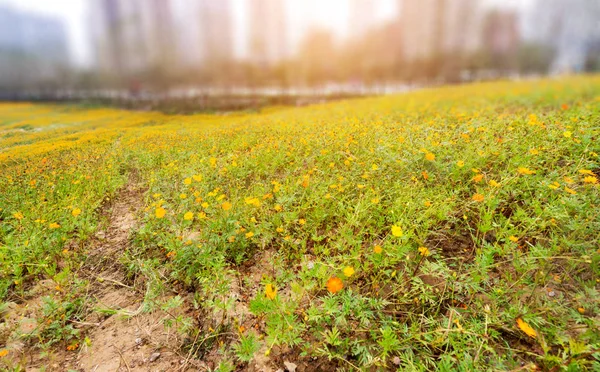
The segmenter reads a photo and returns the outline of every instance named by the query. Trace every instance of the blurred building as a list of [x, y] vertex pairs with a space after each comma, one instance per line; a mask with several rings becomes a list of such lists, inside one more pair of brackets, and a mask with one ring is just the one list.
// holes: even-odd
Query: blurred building
[[7, 7], [0, 7], [0, 85], [7, 86], [17, 84], [22, 86], [31, 83], [44, 82], [57, 78], [69, 63], [66, 31], [63, 23], [59, 20], [51, 17], [20, 11]]
[[530, 37], [534, 41], [550, 46], [555, 51], [555, 58], [552, 64], [552, 71], [557, 72], [579, 72], [584, 70], [590, 58], [595, 58], [598, 43], [600, 43], [600, 1], [592, 0], [537, 0], [531, 9], [528, 19], [528, 23], [537, 25], [532, 30]]
[[167, 68], [172, 64], [174, 56], [174, 39], [175, 33], [170, 0], [91, 0], [91, 11], [90, 24], [96, 67], [105, 74], [121, 77], [131, 77]]
[[249, 0], [249, 28], [250, 58], [252, 62], [260, 66], [267, 67], [272, 66], [283, 59], [288, 56], [288, 44], [285, 11], [285, 5], [283, 0]]
[[348, 18], [349, 22], [348, 29], [350, 38], [355, 40], [365, 36], [377, 23], [377, 20], [375, 16], [375, 7], [372, 0], [350, 0], [349, 7], [349, 16]]
[[185, 68], [197, 68], [207, 64], [220, 63], [231, 60], [234, 54], [233, 39], [233, 32], [232, 5], [230, 0], [173, 0], [173, 13], [175, 22], [178, 26], [176, 34], [177, 52], [180, 64]]
[[433, 56], [438, 49], [439, 43], [439, 15], [438, 0], [401, 0], [399, 5], [400, 13], [400, 29], [402, 40], [404, 58], [408, 61], [415, 61], [427, 59]]
[[481, 47], [482, 42], [481, 33], [484, 17], [484, 10], [480, 0], [399, 0], [400, 18], [400, 31], [402, 39], [404, 58], [408, 61], [426, 60], [436, 56], [436, 54], [473, 53]]

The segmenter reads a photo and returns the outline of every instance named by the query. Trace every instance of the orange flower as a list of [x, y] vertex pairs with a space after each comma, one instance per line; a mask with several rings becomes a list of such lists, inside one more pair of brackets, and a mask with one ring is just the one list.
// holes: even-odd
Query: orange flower
[[528, 324], [521, 318], [517, 318], [516, 322], [518, 327], [526, 334], [530, 337], [535, 338], [536, 338], [537, 334], [537, 332]]
[[375, 245], [373, 248], [374, 253], [377, 254], [381, 254], [382, 252], [382, 247], [379, 245]]
[[425, 156], [426, 160], [430, 161], [434, 161], [435, 159], [435, 154], [431, 153], [432, 152], [427, 152]]
[[232, 208], [232, 204], [229, 202], [224, 202], [222, 205], [222, 209], [226, 211], [230, 210]]
[[484, 174], [479, 174], [475, 175], [472, 179], [474, 182], [478, 183], [482, 181], [484, 176], [482, 175]]
[[480, 202], [484, 201], [485, 197], [481, 194], [475, 194], [474, 196], [473, 194], [472, 200], [477, 201], [475, 202]]
[[328, 280], [326, 285], [327, 289], [330, 293], [334, 294], [342, 290], [343, 288], [343, 284], [342, 280], [336, 277], [333, 277]]

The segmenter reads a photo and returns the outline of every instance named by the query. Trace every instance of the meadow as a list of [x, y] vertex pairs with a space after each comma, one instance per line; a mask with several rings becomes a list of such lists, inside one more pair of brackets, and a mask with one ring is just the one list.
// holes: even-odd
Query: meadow
[[275, 107], [252, 113], [179, 115], [19, 103], [0, 103], [0, 365], [7, 370], [214, 370], [435, 370], [439, 371], [504, 370], [600, 370], [600, 76], [582, 76], [526, 82], [497, 82], [431, 89], [401, 95], [348, 100], [299, 108]]

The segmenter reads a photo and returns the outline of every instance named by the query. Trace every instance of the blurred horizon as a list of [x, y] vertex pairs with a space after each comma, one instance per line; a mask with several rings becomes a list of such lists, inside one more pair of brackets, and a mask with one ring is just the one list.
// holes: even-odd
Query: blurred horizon
[[7, 91], [38, 88], [55, 89], [79, 89], [112, 88], [163, 91], [179, 87], [300, 87], [339, 84], [366, 86], [376, 84], [459, 82], [503, 77], [598, 71], [600, 67], [600, 0], [536, 0], [510, 1], [488, 0], [289, 0], [56, 0], [51, 2], [31, 0], [0, 0], [0, 89]]

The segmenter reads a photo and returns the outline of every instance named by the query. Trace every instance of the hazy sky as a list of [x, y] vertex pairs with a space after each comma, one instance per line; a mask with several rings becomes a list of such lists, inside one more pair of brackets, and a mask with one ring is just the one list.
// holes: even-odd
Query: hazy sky
[[[84, 66], [90, 64], [91, 52], [86, 23], [89, 16], [86, 5], [89, 0], [0, 0], [0, 4], [9, 4], [15, 8], [56, 16], [63, 19], [67, 28], [71, 58], [76, 64]], [[340, 37], [348, 33], [348, 0], [286, 0], [290, 15], [294, 15], [296, 25], [292, 29], [290, 37], [295, 44], [299, 43], [303, 34], [308, 26], [328, 27]], [[243, 41], [244, 29], [246, 22], [244, 18], [246, 0], [232, 0], [234, 7], [234, 17], [236, 40], [236, 53], [242, 56], [246, 54]], [[395, 17], [397, 0], [378, 0], [373, 2], [376, 6], [375, 14], [379, 21]], [[489, 3], [505, 6], [523, 6], [528, 4], [533, 0], [485, 0]]]

